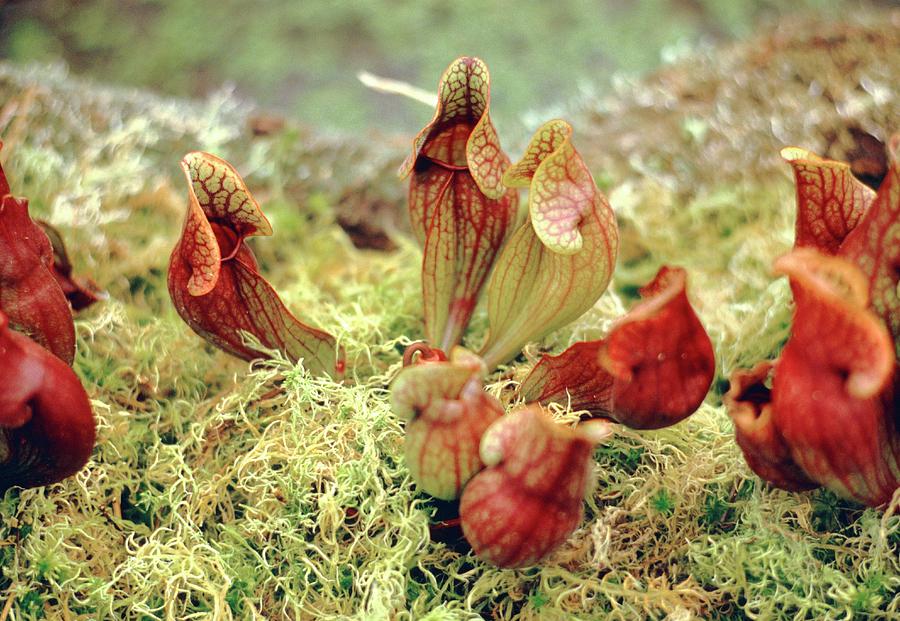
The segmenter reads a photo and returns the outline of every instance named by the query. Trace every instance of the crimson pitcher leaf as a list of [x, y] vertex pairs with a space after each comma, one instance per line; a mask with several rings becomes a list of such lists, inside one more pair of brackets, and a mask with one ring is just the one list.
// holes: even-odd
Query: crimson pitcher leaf
[[776, 426], [773, 417], [771, 388], [765, 384], [771, 379], [775, 364], [769, 361], [763, 361], [750, 370], [739, 370], [733, 373], [730, 379], [730, 388], [724, 399], [735, 429], [736, 441], [743, 453], [749, 467], [759, 476], [776, 487], [791, 491], [801, 491], [817, 488], [819, 484], [811, 480], [791, 456], [791, 450]]
[[74, 474], [83, 467], [90, 457], [95, 442], [95, 424], [88, 396], [72, 369], [51, 353], [27, 337], [9, 329], [7, 317], [0, 310], [0, 496], [11, 486], [34, 487], [52, 484]]
[[773, 389], [773, 415], [776, 426], [791, 450], [795, 461], [811, 479], [843, 495], [872, 506], [887, 502], [900, 483], [900, 440], [892, 394], [896, 362], [889, 333], [868, 306], [867, 284], [859, 270], [843, 259], [822, 256], [815, 252], [798, 250], [778, 260], [775, 268], [789, 277], [796, 305], [791, 336], [774, 370]]
[[593, 487], [592, 448], [612, 432], [612, 427], [607, 421], [589, 421], [573, 429], [557, 424], [539, 406], [531, 405], [511, 413], [492, 424], [481, 440], [480, 453], [486, 468], [474, 476], [464, 490], [460, 504], [461, 525], [465, 536], [477, 556], [500, 567], [522, 567], [535, 564], [550, 554], [568, 538], [582, 520], [584, 498]]
[[895, 352], [900, 355], [900, 266], [900, 160], [900, 134], [895, 134], [888, 144], [890, 164], [887, 174], [871, 204], [854, 230], [849, 234], [839, 250], [838, 254], [849, 259], [861, 269], [867, 280], [870, 300], [873, 309], [885, 322], [894, 338]]
[[651, 283], [641, 289], [642, 301], [613, 325], [609, 335], [604, 340], [577, 343], [558, 356], [544, 356], [522, 384], [521, 393], [526, 401], [571, 403], [572, 409], [588, 411], [597, 416], [608, 417], [633, 428], [645, 429], [666, 427], [676, 423], [693, 413], [701, 405], [715, 374], [715, 360], [711, 341], [692, 308], [686, 294], [686, 274], [683, 269], [663, 266]]
[[75, 333], [71, 310], [62, 289], [53, 273], [54, 256], [50, 241], [45, 233], [28, 215], [28, 200], [10, 195], [6, 176], [0, 166], [0, 309], [7, 315], [12, 328], [25, 334], [69, 364], [75, 359]]
[[224, 160], [206, 153], [196, 152], [187, 155], [182, 162], [189, 188], [189, 205], [182, 235], [171, 256], [168, 278], [169, 291], [177, 311], [195, 332], [227, 352], [249, 361], [263, 355], [245, 344], [242, 332], [253, 334], [265, 348], [277, 349], [293, 362], [301, 359], [311, 372], [340, 377], [344, 370], [343, 353], [331, 335], [303, 324], [290, 313], [269, 283], [259, 274], [256, 260], [244, 238], [254, 235], [272, 235], [271, 226], [236, 171]]

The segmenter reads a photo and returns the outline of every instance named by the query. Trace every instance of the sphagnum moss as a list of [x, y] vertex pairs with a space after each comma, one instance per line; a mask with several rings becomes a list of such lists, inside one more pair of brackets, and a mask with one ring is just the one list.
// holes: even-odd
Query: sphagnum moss
[[[297, 135], [251, 142], [239, 137], [248, 110], [224, 97], [193, 104], [92, 87], [57, 74], [0, 67], [0, 88], [9, 100], [33, 101], [17, 126], [3, 128], [5, 167], [32, 199], [32, 210], [63, 227], [77, 268], [106, 286], [112, 298], [78, 317], [76, 370], [87, 386], [98, 421], [99, 443], [86, 470], [53, 488], [8, 492], [0, 501], [0, 619], [430, 619], [775, 619], [900, 618], [900, 522], [896, 503], [884, 513], [862, 509], [823, 492], [792, 494], [768, 488], [747, 470], [715, 391], [696, 414], [676, 427], [650, 432], [623, 431], [595, 450], [597, 485], [586, 506], [586, 521], [541, 568], [496, 570], [429, 538], [430, 500], [415, 491], [402, 460], [402, 428], [385, 399], [405, 345], [421, 335], [418, 250], [404, 241], [390, 254], [355, 251], [324, 208], [300, 218], [292, 197], [315, 195], [316, 177], [298, 190], [290, 175], [314, 151], [318, 170], [347, 170], [325, 160], [322, 144], [307, 148]], [[658, 181], [622, 181], [610, 191], [622, 230], [622, 255], [611, 290], [580, 321], [527, 348], [523, 359], [491, 376], [487, 389], [506, 404], [541, 347], [558, 351], [577, 338], [601, 336], [659, 264], [673, 260], [689, 269], [692, 299], [715, 344], [720, 380], [732, 369], [777, 351], [787, 335], [789, 289], [769, 274], [770, 261], [791, 245], [793, 191], [786, 175], [765, 182], [730, 183], [688, 199], [690, 187], [662, 193]], [[208, 347], [182, 324], [166, 298], [164, 274], [169, 250], [178, 235], [184, 199], [174, 183], [181, 154], [200, 147], [249, 164], [248, 178], [279, 233], [253, 247], [288, 307], [334, 332], [348, 353], [348, 381], [337, 385], [280, 360], [246, 365]], [[487, 324], [481, 309], [470, 324], [476, 346]], [[561, 407], [555, 414], [570, 421], [574, 415]]]

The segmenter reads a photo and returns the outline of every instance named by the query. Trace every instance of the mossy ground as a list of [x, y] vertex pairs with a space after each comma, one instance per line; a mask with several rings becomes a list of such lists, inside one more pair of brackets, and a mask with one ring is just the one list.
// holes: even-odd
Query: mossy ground
[[[309, 170], [285, 135], [251, 141], [240, 136], [246, 113], [227, 97], [191, 104], [84, 86], [58, 74], [3, 67], [0, 85], [9, 102], [0, 113], [4, 164], [16, 193], [31, 197], [33, 215], [48, 218], [63, 231], [77, 269], [106, 286], [111, 298], [79, 316], [77, 370], [92, 399], [100, 431], [93, 459], [77, 477], [46, 489], [8, 492], [0, 501], [0, 619], [445, 619], [900, 619], [900, 519], [894, 506], [882, 512], [860, 508], [823, 491], [795, 495], [766, 487], [745, 467], [720, 398], [728, 371], [776, 353], [787, 334], [790, 312], [787, 284], [770, 276], [769, 265], [792, 243], [793, 191], [787, 174], [764, 184], [728, 184], [688, 199], [649, 180], [616, 180], [609, 188], [622, 230], [622, 248], [614, 284], [593, 310], [492, 376], [488, 389], [508, 404], [541, 348], [559, 350], [576, 338], [599, 336], [663, 262], [687, 267], [691, 297], [716, 346], [719, 375], [701, 411], [676, 427], [654, 432], [622, 431], [596, 450], [598, 485], [586, 504], [586, 520], [565, 545], [540, 567], [500, 571], [429, 537], [433, 502], [415, 490], [402, 459], [403, 428], [385, 399], [405, 343], [421, 336], [418, 250], [408, 241], [389, 254], [356, 250], [333, 220], [332, 196], [317, 192], [315, 177], [304, 186], [302, 206], [284, 188]], [[275, 237], [252, 242], [264, 272], [297, 315], [338, 335], [348, 354], [349, 375], [343, 385], [315, 377], [283, 361], [245, 364], [209, 347], [182, 323], [169, 302], [165, 281], [168, 254], [179, 234], [186, 200], [176, 163], [181, 153], [194, 148], [212, 150], [241, 169], [274, 226]], [[486, 329], [483, 309], [474, 320], [469, 339], [476, 345]]]

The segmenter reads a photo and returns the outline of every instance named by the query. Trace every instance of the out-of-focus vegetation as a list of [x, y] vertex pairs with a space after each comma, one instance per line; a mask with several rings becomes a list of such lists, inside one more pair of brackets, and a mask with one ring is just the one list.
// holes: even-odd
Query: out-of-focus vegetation
[[659, 65], [661, 61], [708, 42], [746, 35], [761, 20], [777, 20], [789, 11], [852, 11], [862, 3], [845, 0], [797, 0], [788, 4], [774, 0], [556, 0], [545, 2], [461, 0], [446, 1], [353, 0], [345, 2], [272, 0], [249, 3], [243, 0], [37, 0], [0, 3], [0, 55], [16, 61], [64, 59], [77, 72], [108, 82], [141, 86], [176, 95], [201, 95], [231, 81], [242, 95], [314, 125], [349, 130], [377, 127], [404, 132], [421, 124], [417, 108], [367, 90], [354, 77], [362, 68], [431, 88], [450, 59], [463, 54], [485, 57], [495, 78], [494, 111], [499, 122], [511, 121], [524, 111], [546, 108], [587, 91], [602, 90], [614, 72], [642, 73]]

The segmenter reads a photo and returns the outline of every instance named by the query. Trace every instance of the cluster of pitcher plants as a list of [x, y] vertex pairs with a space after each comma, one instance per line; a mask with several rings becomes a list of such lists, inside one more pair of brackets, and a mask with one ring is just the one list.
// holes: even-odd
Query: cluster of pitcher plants
[[873, 507], [888, 503], [900, 485], [900, 408], [897, 367], [900, 348], [900, 253], [900, 134], [889, 141], [889, 169], [877, 193], [855, 179], [848, 164], [827, 160], [799, 148], [785, 148], [781, 156], [793, 166], [797, 189], [795, 249], [775, 262], [776, 271], [789, 277], [795, 306], [790, 337], [777, 360], [762, 361], [752, 369], [734, 372], [726, 400], [735, 426], [737, 439], [751, 468], [764, 479], [786, 490], [804, 490], [824, 486], [840, 495]]
[[[423, 248], [422, 279], [426, 342], [412, 345], [392, 389], [393, 409], [407, 420], [405, 455], [411, 474], [423, 491], [443, 500], [458, 499], [461, 530], [477, 555], [499, 566], [524, 566], [536, 563], [564, 542], [581, 521], [584, 496], [591, 486], [593, 446], [612, 431], [609, 419], [637, 428], [659, 428], [678, 422], [700, 406], [716, 370], [711, 342], [686, 298], [684, 269], [664, 267], [641, 293], [644, 299], [601, 340], [577, 343], [557, 357], [544, 356], [520, 387], [520, 397], [529, 404], [505, 414], [499, 401], [485, 393], [481, 382], [488, 372], [518, 355], [523, 346], [578, 318], [595, 304], [611, 280], [618, 248], [618, 231], [613, 211], [572, 142], [572, 128], [562, 120], [551, 120], [540, 127], [515, 165], [504, 153], [489, 114], [490, 84], [487, 68], [478, 58], [460, 58], [447, 69], [439, 83], [437, 108], [431, 122], [420, 132], [400, 174], [410, 176], [409, 207], [411, 225]], [[477, 355], [459, 346], [483, 288], [487, 295], [488, 335]], [[541, 404], [564, 402], [597, 418], [569, 428], [556, 423]], [[528, 188], [526, 218], [518, 218], [518, 189]]]
[[4, 171], [0, 166], [0, 495], [12, 486], [33, 487], [54, 483], [78, 472], [88, 461], [95, 443], [95, 424], [88, 396], [71, 366], [75, 356], [75, 336], [73, 308], [81, 309], [97, 300], [100, 294], [89, 281], [74, 278], [60, 234], [47, 224], [33, 221], [28, 214], [28, 200], [13, 196]]
[[[490, 78], [483, 61], [463, 57], [453, 62], [440, 79], [435, 116], [418, 135], [399, 175], [409, 178], [409, 214], [413, 233], [421, 245], [424, 339], [409, 346], [391, 390], [392, 409], [406, 421], [405, 458], [418, 488], [436, 498], [459, 502], [459, 524], [476, 555], [501, 567], [535, 565], [565, 541], [583, 520], [583, 500], [592, 487], [593, 448], [621, 424], [639, 430], [675, 425], [699, 408], [715, 375], [714, 347], [688, 300], [686, 271], [663, 265], [631, 310], [613, 323], [604, 339], [576, 343], [558, 355], [543, 355], [519, 386], [510, 412], [483, 385], [493, 370], [516, 359], [524, 346], [573, 321], [593, 307], [610, 282], [619, 248], [615, 214], [572, 142], [572, 127], [560, 119], [541, 125], [516, 164], [504, 153], [490, 115]], [[855, 179], [847, 166], [792, 147], [781, 153], [794, 168], [798, 192], [796, 250], [775, 262], [775, 270], [789, 277], [795, 302], [792, 333], [779, 358], [734, 374], [726, 402], [749, 467], [771, 484], [794, 491], [822, 486], [872, 507], [886, 504], [900, 484], [900, 440], [896, 386], [900, 317], [897, 283], [900, 272], [900, 180], [896, 137], [890, 144], [891, 169], [877, 194]], [[27, 200], [14, 197], [0, 168], [0, 488], [44, 486], [74, 474], [88, 461], [95, 441], [95, 424], [88, 397], [71, 367], [76, 347], [72, 313], [103, 297], [94, 283], [74, 276], [59, 232], [29, 218]], [[181, 161], [188, 185], [188, 207], [183, 230], [169, 260], [168, 289], [177, 312], [198, 335], [232, 355], [251, 361], [273, 350], [311, 372], [341, 381], [346, 371], [345, 356], [335, 337], [294, 317], [262, 274], [246, 238], [272, 235], [272, 227], [234, 167], [209, 153], [193, 152]], [[481, 294], [485, 293], [489, 328], [477, 353], [461, 346]], [[575, 426], [556, 423], [548, 405], [557, 403], [583, 415]], [[527, 190], [527, 207], [519, 209], [520, 191]]]

